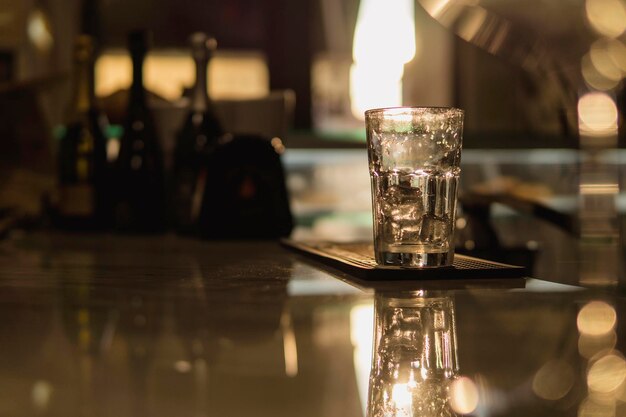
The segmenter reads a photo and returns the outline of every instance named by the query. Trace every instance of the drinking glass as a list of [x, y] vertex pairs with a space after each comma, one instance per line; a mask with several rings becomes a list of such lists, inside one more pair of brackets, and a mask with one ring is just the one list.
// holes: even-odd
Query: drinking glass
[[381, 265], [390, 265], [411, 268], [438, 267], [452, 265], [454, 253], [453, 239], [462, 142], [463, 119], [464, 113], [461, 109], [438, 107], [399, 107], [369, 110], [365, 112], [370, 176], [371, 180], [374, 226], [374, 245], [376, 262]]

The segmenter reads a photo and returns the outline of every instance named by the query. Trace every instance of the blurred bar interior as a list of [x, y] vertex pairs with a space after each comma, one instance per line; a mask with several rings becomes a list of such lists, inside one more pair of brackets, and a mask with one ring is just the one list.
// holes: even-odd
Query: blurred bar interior
[[[623, 164], [626, 57], [626, 2], [622, 0], [576, 0], [568, 3], [539, 1], [375, 0], [194, 0], [190, 1], [52, 0], [1, 0], [0, 7], [0, 208], [5, 232], [17, 214], [21, 226], [41, 226], [41, 216], [54, 199], [58, 145], [71, 93], [74, 41], [80, 33], [92, 36], [96, 45], [95, 94], [110, 123], [105, 131], [108, 162], [115, 161], [120, 150], [133, 71], [126, 47], [126, 34], [140, 27], [152, 31], [154, 40], [144, 65], [143, 80], [154, 117], [166, 173], [174, 169], [176, 139], [188, 110], [195, 68], [187, 41], [192, 32], [201, 31], [216, 37], [218, 48], [208, 67], [208, 92], [225, 132], [266, 136], [282, 159], [295, 224], [292, 237], [371, 239], [370, 193], [364, 142], [363, 111], [368, 108], [407, 105], [462, 107], [466, 112], [461, 202], [464, 210], [457, 225], [457, 247], [469, 251], [521, 248], [526, 255], [542, 250], [533, 271], [540, 276], [556, 273], [550, 259], [587, 254], [579, 271], [560, 269], [557, 273], [581, 284], [616, 284], [624, 269], [619, 256], [623, 249], [623, 222], [626, 198], [621, 188], [625, 172]], [[527, 230], [524, 214], [547, 219], [545, 230]], [[490, 217], [499, 219], [495, 226], [488, 223]]]

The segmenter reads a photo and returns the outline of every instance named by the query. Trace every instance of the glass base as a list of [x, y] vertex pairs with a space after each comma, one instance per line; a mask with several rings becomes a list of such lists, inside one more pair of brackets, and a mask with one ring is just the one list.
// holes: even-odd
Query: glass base
[[386, 266], [396, 266], [408, 268], [421, 268], [442, 267], [451, 266], [453, 262], [453, 253], [449, 252], [424, 253], [414, 252], [402, 252], [376, 251], [375, 257], [378, 264]]

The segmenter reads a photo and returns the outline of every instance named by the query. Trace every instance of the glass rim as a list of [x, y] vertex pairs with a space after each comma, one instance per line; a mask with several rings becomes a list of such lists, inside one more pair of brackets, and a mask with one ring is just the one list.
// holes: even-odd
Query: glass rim
[[465, 111], [459, 108], [450, 106], [396, 106], [394, 107], [387, 107], [370, 109], [365, 111], [365, 117], [367, 118], [372, 116], [381, 115], [395, 116], [398, 115], [412, 114], [425, 113], [430, 111], [436, 114], [442, 115], [449, 112], [451, 116], [464, 116]]

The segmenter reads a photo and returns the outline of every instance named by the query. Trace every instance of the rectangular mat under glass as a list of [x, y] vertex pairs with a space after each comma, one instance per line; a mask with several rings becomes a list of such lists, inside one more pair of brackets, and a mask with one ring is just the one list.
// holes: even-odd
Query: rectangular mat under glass
[[283, 239], [282, 244], [322, 263], [335, 268], [364, 280], [439, 280], [448, 279], [452, 280], [467, 279], [490, 279], [521, 278], [527, 276], [525, 267], [505, 264], [458, 254], [454, 255], [454, 262], [452, 266], [439, 268], [406, 268], [390, 266], [382, 266], [375, 263], [373, 245], [369, 243], [340, 243], [324, 241], [309, 242]]

